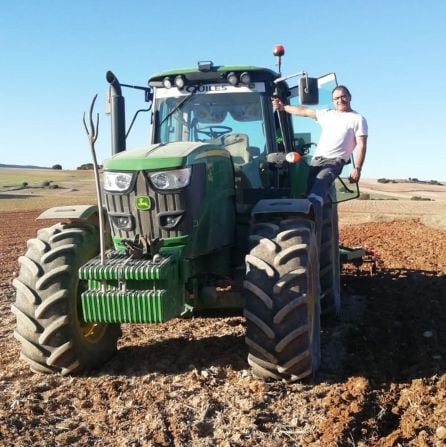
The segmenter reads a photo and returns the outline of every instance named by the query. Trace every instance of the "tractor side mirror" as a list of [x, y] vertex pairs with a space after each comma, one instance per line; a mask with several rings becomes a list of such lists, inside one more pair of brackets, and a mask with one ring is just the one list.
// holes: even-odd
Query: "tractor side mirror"
[[317, 78], [311, 78], [306, 76], [299, 79], [299, 93], [300, 103], [303, 105], [316, 105], [319, 101], [319, 97], [318, 82]]

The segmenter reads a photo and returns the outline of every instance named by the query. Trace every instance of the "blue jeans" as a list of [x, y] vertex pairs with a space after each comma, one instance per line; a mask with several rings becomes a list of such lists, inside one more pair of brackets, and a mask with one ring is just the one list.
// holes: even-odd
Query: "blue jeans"
[[307, 185], [308, 196], [313, 195], [320, 197], [324, 201], [331, 185], [337, 177], [342, 171], [345, 161], [341, 158], [330, 159], [322, 157], [314, 157], [311, 162]]

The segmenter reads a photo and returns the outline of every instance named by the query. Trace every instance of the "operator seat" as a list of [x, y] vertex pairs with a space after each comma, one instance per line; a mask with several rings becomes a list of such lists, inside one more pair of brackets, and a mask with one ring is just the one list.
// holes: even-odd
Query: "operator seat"
[[230, 133], [222, 136], [222, 144], [225, 148], [230, 153], [234, 167], [236, 189], [253, 188], [260, 188], [262, 184], [259, 171], [260, 155], [260, 148], [253, 146], [249, 146], [249, 140], [248, 135], [241, 133]]
[[242, 133], [230, 133], [222, 136], [222, 144], [229, 152], [233, 160], [234, 166], [241, 166], [249, 163], [250, 159], [249, 144], [247, 135]]

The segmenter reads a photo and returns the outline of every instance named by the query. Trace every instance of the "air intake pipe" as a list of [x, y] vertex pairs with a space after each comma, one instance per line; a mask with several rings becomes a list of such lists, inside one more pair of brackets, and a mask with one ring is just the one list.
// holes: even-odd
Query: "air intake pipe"
[[111, 138], [112, 154], [114, 155], [125, 150], [126, 150], [125, 107], [125, 99], [122, 95], [121, 86], [115, 75], [111, 71], [107, 71], [106, 76], [107, 81], [110, 85], [110, 92], [109, 99], [111, 115]]

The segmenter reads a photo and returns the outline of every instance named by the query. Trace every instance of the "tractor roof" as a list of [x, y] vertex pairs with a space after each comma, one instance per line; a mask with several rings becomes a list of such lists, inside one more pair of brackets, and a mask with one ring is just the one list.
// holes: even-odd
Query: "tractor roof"
[[279, 77], [279, 74], [270, 69], [253, 66], [215, 66], [210, 62], [199, 62], [197, 67], [179, 68], [166, 71], [152, 75], [149, 79], [149, 86], [158, 87], [162, 86], [163, 80], [167, 77], [172, 79], [180, 75], [184, 76], [187, 82], [227, 82], [227, 76], [232, 72], [239, 74], [246, 72], [248, 72], [253, 82], [270, 81], [270, 82]]

